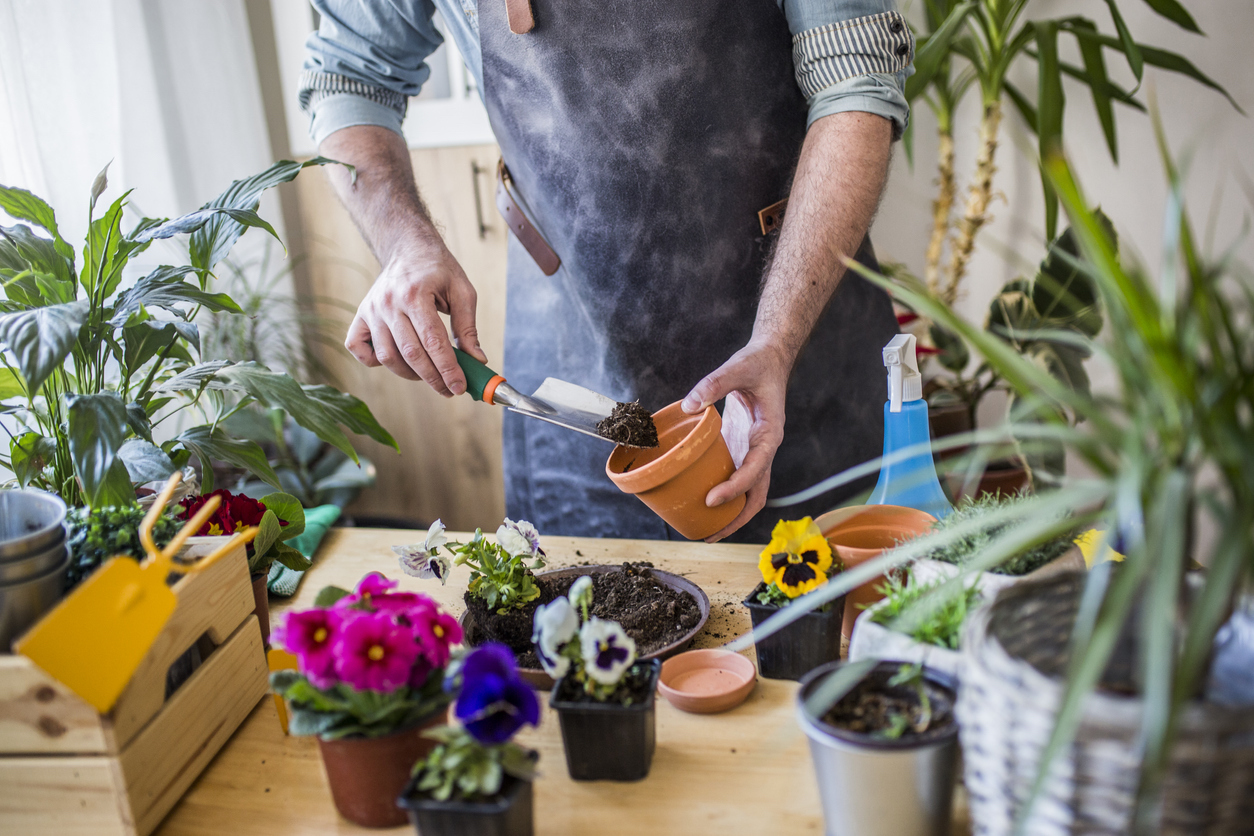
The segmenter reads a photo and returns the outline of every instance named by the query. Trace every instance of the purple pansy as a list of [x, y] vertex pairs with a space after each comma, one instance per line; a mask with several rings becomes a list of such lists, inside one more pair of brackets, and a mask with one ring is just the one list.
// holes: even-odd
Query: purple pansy
[[506, 742], [525, 724], [538, 725], [540, 720], [540, 702], [531, 688], [518, 674], [515, 660], [511, 651], [503, 644], [489, 643], [479, 647], [466, 657], [461, 670], [462, 682], [453, 713], [469, 733], [483, 745], [498, 745]]
[[581, 653], [586, 674], [601, 685], [611, 686], [617, 684], [636, 659], [636, 644], [617, 622], [592, 617], [580, 628]]

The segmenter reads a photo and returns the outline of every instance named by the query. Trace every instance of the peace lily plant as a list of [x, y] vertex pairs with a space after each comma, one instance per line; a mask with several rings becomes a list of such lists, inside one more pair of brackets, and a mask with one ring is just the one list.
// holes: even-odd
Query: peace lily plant
[[[19, 424], [0, 463], [11, 470], [20, 486], [34, 486], [60, 494], [70, 505], [111, 506], [136, 502], [135, 484], [163, 479], [197, 457], [204, 489], [213, 489], [213, 460], [245, 469], [278, 490], [282, 486], [259, 444], [232, 436], [223, 422], [251, 404], [278, 409], [356, 462], [357, 456], [346, 432], [363, 434], [392, 447], [397, 446], [361, 400], [325, 385], [306, 385], [256, 362], [202, 361], [197, 316], [202, 311], [241, 316], [241, 309], [229, 295], [211, 289], [215, 267], [250, 226], [276, 233], [256, 212], [261, 193], [270, 187], [292, 180], [303, 168], [335, 162], [319, 157], [305, 162], [280, 161], [257, 175], [237, 181], [200, 209], [173, 220], [142, 218], [123, 231], [129, 190], [97, 217], [97, 202], [108, 186], [105, 171], [96, 178], [87, 201], [88, 233], [80, 253], [63, 238], [52, 206], [27, 190], [0, 185], [0, 209], [19, 222], [0, 231], [0, 410]], [[186, 235], [188, 264], [162, 265], [126, 285], [128, 264], [158, 240]]]
[[520, 610], [540, 596], [540, 590], [535, 581], [534, 571], [546, 565], [546, 555], [540, 544], [538, 530], [526, 520], [514, 521], [506, 518], [496, 533], [495, 542], [489, 541], [478, 528], [469, 543], [452, 542], [446, 537], [444, 524], [438, 519], [431, 525], [423, 543], [392, 547], [399, 557], [401, 567], [407, 574], [426, 579], [438, 579], [445, 584], [454, 565], [468, 565], [471, 571], [468, 593], [485, 601], [487, 608], [503, 615], [513, 610]]

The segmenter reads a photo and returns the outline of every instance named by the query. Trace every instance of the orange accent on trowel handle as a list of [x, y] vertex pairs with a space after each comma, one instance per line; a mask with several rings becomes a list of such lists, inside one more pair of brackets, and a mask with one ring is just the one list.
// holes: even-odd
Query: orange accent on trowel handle
[[497, 388], [500, 384], [505, 382], [505, 378], [500, 375], [494, 375], [484, 387], [483, 396], [483, 401], [491, 405], [495, 405], [493, 399], [494, 394]]

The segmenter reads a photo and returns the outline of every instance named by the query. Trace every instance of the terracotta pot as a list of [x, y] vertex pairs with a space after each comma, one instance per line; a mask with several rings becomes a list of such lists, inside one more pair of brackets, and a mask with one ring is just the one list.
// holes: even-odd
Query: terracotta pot
[[[929, 428], [933, 439], [940, 439], [947, 436], [970, 432], [973, 428], [970, 412], [965, 404], [959, 403], [952, 403], [938, 406], [928, 405], [928, 412]], [[962, 454], [967, 448], [958, 448], [937, 453], [937, 458], [945, 458]]]
[[[1027, 470], [1023, 466], [1007, 461], [989, 462], [979, 481], [975, 491], [975, 498], [1000, 495], [1008, 498], [1016, 495], [1030, 484], [1030, 478]], [[963, 472], [957, 471], [947, 476], [949, 492], [954, 498], [955, 503], [972, 495], [963, 490]]]
[[270, 625], [268, 599], [268, 573], [258, 573], [250, 575], [254, 599], [254, 613], [258, 617], [263, 643], [268, 646], [268, 641], [270, 633]]
[[731, 522], [745, 506], [744, 495], [714, 508], [706, 507], [705, 500], [709, 490], [728, 479], [736, 468], [721, 433], [721, 416], [712, 405], [699, 415], [686, 415], [676, 401], [653, 415], [659, 437], [659, 446], [650, 450], [617, 446], [607, 461], [606, 474], [623, 492], [635, 495], [664, 520], [688, 539], [699, 540], [715, 534]]
[[350, 821], [366, 827], [393, 827], [405, 824], [408, 819], [407, 811], [397, 806], [397, 799], [408, 784], [411, 770], [415, 762], [427, 756], [436, 745], [435, 741], [421, 736], [424, 731], [444, 721], [447, 712], [439, 712], [420, 725], [377, 738], [346, 738], [330, 741], [318, 740], [323, 762], [334, 803], [340, 814]]
[[[928, 531], [936, 520], [932, 515], [916, 509], [889, 505], [867, 505], [841, 508], [820, 516], [815, 522], [847, 569], [860, 565], [902, 542]], [[884, 576], [880, 575], [850, 592], [846, 599], [842, 623], [842, 634], [846, 639], [851, 636], [856, 618], [866, 607], [884, 597], [875, 589], [884, 583]]]

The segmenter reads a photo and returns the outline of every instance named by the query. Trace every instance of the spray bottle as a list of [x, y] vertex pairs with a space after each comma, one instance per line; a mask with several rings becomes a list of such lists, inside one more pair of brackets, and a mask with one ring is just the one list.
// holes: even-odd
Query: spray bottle
[[883, 464], [868, 504], [904, 506], [922, 510], [939, 518], [949, 514], [953, 510], [939, 483], [931, 452], [927, 403], [922, 399], [922, 381], [916, 358], [916, 336], [909, 334], [898, 334], [883, 348], [883, 361], [888, 370], [888, 400], [884, 407], [884, 436], [883, 455], [885, 459], [907, 448], [922, 445], [919, 452], [904, 459]]

